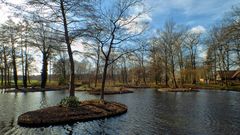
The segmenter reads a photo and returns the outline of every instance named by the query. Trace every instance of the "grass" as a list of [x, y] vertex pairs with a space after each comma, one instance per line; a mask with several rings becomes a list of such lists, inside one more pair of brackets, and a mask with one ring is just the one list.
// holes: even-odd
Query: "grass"
[[[210, 89], [221, 90], [225, 90], [240, 91], [240, 82], [236, 82], [232, 83], [230, 84], [232, 85], [226, 86], [219, 84], [210, 83], [210, 84], [201, 83], [193, 84], [184, 84], [183, 88], [188, 88], [205, 89]], [[89, 88], [89, 84], [82, 84], [82, 82], [80, 81], [76, 81], [76, 88], [80, 89], [81, 90], [90, 90], [93, 88], [99, 90], [97, 89], [101, 89], [101, 83], [98, 83], [96, 88], [94, 87], [94, 83], [91, 83]], [[120, 82], [118, 82], [112, 83], [114, 82], [108, 83], [107, 81], [105, 89], [110, 89], [112, 90], [116, 87], [124, 87], [124, 84]], [[58, 85], [58, 81], [52, 80], [50, 81], [52, 82], [47, 81], [46, 87], [49, 88], [56, 88], [63, 87]], [[28, 86], [31, 87], [40, 87], [40, 85], [41, 81], [37, 80], [31, 80], [31, 83], [28, 83]], [[147, 86], [150, 88], [163, 88], [166, 87], [162, 84], [160, 84], [156, 85], [155, 83], [149, 83], [148, 81]], [[20, 88], [23, 87], [22, 80], [18, 80], [18, 85]], [[14, 87], [14, 82], [12, 79], [11, 83], [11, 87]], [[131, 84], [128, 86], [136, 86]], [[0, 85], [0, 87], [3, 87], [1, 84]], [[65, 86], [67, 86], [66, 84]], [[3, 83], [4, 85], [4, 82]]]
[[191, 84], [185, 84], [184, 87], [189, 88], [193, 88], [204, 89], [208, 89], [212, 90], [210, 89], [219, 90], [227, 90], [236, 91], [240, 91], [240, 84], [238, 84], [236, 83], [228, 86], [224, 86], [223, 84], [223, 86], [220, 84], [208, 84], [200, 83], [195, 85]]
[[[30, 80], [30, 84], [29, 81], [27, 83], [28, 87], [40, 87], [41, 81], [37, 80]], [[58, 82], [59, 81], [56, 81], [52, 80], [51, 82], [47, 81], [46, 87], [54, 88], [55, 87], [59, 87]], [[22, 80], [18, 80], [17, 84], [18, 84], [19, 87], [23, 87], [23, 81]], [[12, 87], [11, 88], [15, 86], [14, 82], [12, 79], [10, 82], [10, 86], [6, 86], [8, 87]], [[0, 82], [0, 87], [4, 87], [4, 83], [5, 83], [4, 81], [2, 86]]]

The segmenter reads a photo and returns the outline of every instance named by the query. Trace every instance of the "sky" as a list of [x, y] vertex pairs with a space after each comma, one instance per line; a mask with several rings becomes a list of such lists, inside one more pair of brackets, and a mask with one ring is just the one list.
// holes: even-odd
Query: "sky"
[[152, 8], [152, 10], [147, 19], [151, 21], [150, 25], [151, 29], [161, 29], [163, 26], [165, 21], [169, 19], [173, 19], [177, 24], [182, 24], [190, 26], [191, 28], [205, 30], [209, 29], [212, 25], [218, 22], [222, 19], [226, 12], [227, 12], [235, 5], [240, 4], [240, 0], [145, 0], [145, 4], [150, 7]]
[[[220, 21], [225, 14], [227, 12], [235, 5], [240, 5], [240, 1], [238, 0], [143, 0], [146, 6], [151, 8], [151, 10], [148, 15], [143, 16], [142, 20], [143, 19], [144, 19], [150, 22], [150, 29], [152, 30], [161, 29], [163, 26], [165, 21], [169, 19], [173, 19], [177, 24], [184, 24], [196, 30], [200, 29], [198, 30], [204, 31], [211, 27], [214, 24]], [[9, 11], [6, 6], [4, 6], [0, 4], [0, 23], [5, 21], [9, 15]], [[21, 4], [23, 0], [7, 0], [9, 1], [16, 4]]]

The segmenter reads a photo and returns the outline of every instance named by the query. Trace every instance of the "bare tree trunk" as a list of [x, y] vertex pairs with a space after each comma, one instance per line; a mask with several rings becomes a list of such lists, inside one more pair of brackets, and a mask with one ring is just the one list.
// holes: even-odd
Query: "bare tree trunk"
[[16, 91], [18, 88], [18, 81], [17, 70], [16, 63], [15, 50], [13, 42], [12, 44], [12, 59], [13, 71], [13, 75], [15, 87]]
[[183, 77], [182, 71], [183, 69], [183, 57], [182, 50], [180, 50], [180, 54], [179, 58], [180, 56], [179, 61], [180, 75], [180, 87], [183, 87], [184, 82]]
[[64, 82], [66, 81], [66, 61], [64, 59], [63, 64], [63, 69], [62, 70], [64, 71], [62, 71]]
[[214, 84], [218, 83], [217, 82], [217, 60], [216, 51], [214, 51]]
[[31, 84], [31, 82], [30, 73], [28, 69], [27, 72], [27, 79], [29, 84]]
[[193, 69], [192, 67], [193, 73], [193, 84], [196, 84], [196, 63], [195, 54], [193, 57]]
[[3, 88], [4, 76], [4, 71], [2, 67], [1, 69], [1, 85]]
[[43, 62], [42, 66], [41, 79], [41, 88], [45, 88], [46, 87], [47, 77], [48, 75], [47, 74], [48, 70], [47, 72], [48, 68], [47, 70], [48, 64], [47, 54], [45, 53], [43, 53], [43, 58], [42, 62]]
[[112, 84], [110, 85], [115, 85], [115, 81], [114, 72], [114, 65], [112, 63], [111, 68], [111, 76]]
[[6, 89], [7, 83], [7, 69], [8, 67], [7, 62], [6, 49], [4, 46], [3, 48], [4, 62], [4, 86]]
[[[24, 67], [23, 72], [23, 87], [25, 88], [29, 87], [28, 86], [27, 82], [29, 77], [27, 76], [29, 75], [28, 72], [28, 61], [27, 48], [28, 50], [27, 45], [27, 37], [25, 37], [25, 41], [24, 46], [25, 47], [24, 56], [22, 56], [22, 60], [23, 66], [21, 67]], [[25, 57], [25, 62], [24, 60]], [[25, 67], [24, 65], [25, 63]]]
[[128, 74], [126, 64], [126, 60], [124, 58], [124, 84], [128, 85]]
[[168, 87], [169, 86], [168, 83], [168, 67], [167, 60], [167, 56], [165, 56], [165, 86]]
[[10, 76], [10, 66], [8, 66], [7, 71], [7, 85], [10, 86], [11, 86], [11, 82], [10, 79], [11, 81]]
[[25, 76], [24, 69], [25, 69], [24, 65], [24, 61], [23, 48], [21, 46], [21, 60], [22, 74], [22, 78], [23, 82], [21, 83], [23, 83], [23, 87], [26, 88], [24, 85], [24, 74]]
[[106, 78], [108, 65], [108, 59], [106, 59], [105, 62], [103, 76], [102, 81], [101, 94], [101, 100], [104, 100], [104, 91]]
[[[1, 85], [3, 88], [4, 76], [4, 69], [5, 68], [1, 67]], [[1, 58], [0, 59], [1, 59], [1, 63], [3, 63], [3, 58], [1, 54]]]
[[173, 60], [173, 55], [171, 61], [172, 66], [171, 70], [172, 68], [172, 74], [174, 87], [175, 88], [179, 87], [177, 85], [175, 74], [175, 68]]
[[95, 86], [94, 84], [95, 88], [97, 87], [98, 79], [99, 69], [100, 55], [100, 47], [98, 44], [97, 52], [97, 56], [96, 67], [95, 80]]
[[[26, 50], [27, 52], [27, 47], [25, 44], [25, 71], [23, 77], [23, 82], [24, 88], [27, 88], [27, 84], [28, 78], [30, 81], [29, 75], [28, 66], [28, 56]], [[29, 85], [30, 83], [30, 82], [29, 80]]]
[[61, 7], [61, 11], [63, 19], [64, 29], [65, 35], [65, 39], [67, 46], [68, 53], [69, 57], [70, 65], [70, 87], [69, 85], [70, 96], [75, 96], [74, 80], [75, 80], [74, 66], [74, 62], [72, 53], [70, 40], [68, 30], [68, 25], [66, 17], [64, 5], [64, 1], [62, 0], [60, 0]]
[[97, 53], [97, 57], [96, 68], [95, 81], [95, 86], [94, 84], [95, 88], [97, 87], [98, 79], [99, 68], [100, 56], [100, 46], [98, 46]]
[[158, 68], [158, 63], [157, 62], [155, 54], [156, 55], [155, 53], [153, 56], [153, 63], [154, 77], [155, 85], [158, 85], [159, 77], [159, 71], [157, 71], [161, 68], [159, 66]]
[[52, 72], [51, 74], [52, 70], [52, 67], [51, 69], [52, 63], [51, 59], [50, 58], [49, 65], [49, 72], [48, 77], [49, 75], [48, 79], [49, 77], [49, 83], [51, 83], [51, 76]]
[[227, 62], [226, 66], [226, 70], [229, 71], [230, 69], [230, 59], [229, 48], [227, 44], [226, 47], [227, 45], [226, 50], [226, 56], [227, 54], [226, 60], [226, 64]]
[[99, 60], [96, 65], [96, 69], [95, 78], [95, 85], [94, 85], [96, 89], [98, 81], [99, 65]]
[[144, 58], [143, 53], [141, 57], [141, 62], [143, 73], [143, 80], [145, 86], [146, 84], [146, 70], [144, 64]]
[[125, 83], [125, 78], [124, 67], [125, 66], [121, 65], [121, 80], [124, 85]]

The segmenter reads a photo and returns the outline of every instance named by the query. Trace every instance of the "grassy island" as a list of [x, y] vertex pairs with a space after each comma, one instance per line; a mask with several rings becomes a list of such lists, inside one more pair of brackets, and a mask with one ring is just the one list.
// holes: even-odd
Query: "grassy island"
[[[127, 88], [119, 87], [108, 87], [110, 88], [106, 88], [106, 90], [104, 92], [105, 95], [120, 94], [134, 93], [133, 92], [133, 91]], [[94, 89], [88, 92], [91, 94], [96, 95], [100, 95], [101, 94], [101, 90], [99, 89]]]
[[34, 111], [27, 112], [23, 114], [18, 117], [18, 124], [21, 126], [32, 127], [36, 127], [53, 125], [68, 124], [76, 122], [80, 122], [98, 119], [110, 117], [120, 115], [127, 112], [127, 106], [119, 103], [114, 102], [110, 102], [99, 100], [91, 100], [87, 101], [81, 101], [77, 107], [68, 107], [60, 105], [58, 106], [54, 106]]
[[158, 90], [158, 91], [163, 92], [197, 92], [200, 90], [189, 88], [161, 88], [159, 89]]

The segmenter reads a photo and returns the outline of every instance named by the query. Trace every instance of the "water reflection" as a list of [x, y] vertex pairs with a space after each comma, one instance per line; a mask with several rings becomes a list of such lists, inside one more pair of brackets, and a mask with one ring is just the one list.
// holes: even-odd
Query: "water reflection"
[[44, 108], [48, 106], [47, 97], [46, 96], [46, 92], [41, 92], [40, 104], [40, 108]]
[[[87, 135], [98, 134], [132, 134], [130, 135], [139, 134], [194, 134], [198, 135], [205, 134], [240, 134], [240, 129], [238, 128], [240, 125], [240, 110], [239, 106], [240, 102], [240, 93], [234, 92], [208, 91], [203, 91], [196, 93], [161, 93], [154, 90], [145, 90], [138, 90], [131, 94], [119, 95], [112, 95], [106, 96], [107, 100], [122, 102], [128, 106], [128, 113], [118, 117], [73, 124], [74, 125], [53, 126], [41, 128], [26, 128], [20, 127], [16, 124], [17, 118], [21, 113], [58, 104], [60, 100], [69, 94], [67, 91], [49, 92], [23, 93], [10, 93], [0, 94], [0, 134], [60, 134], [64, 135], [81, 134]], [[80, 100], [100, 98], [98, 96], [93, 96], [83, 92], [76, 93], [76, 95]]]

